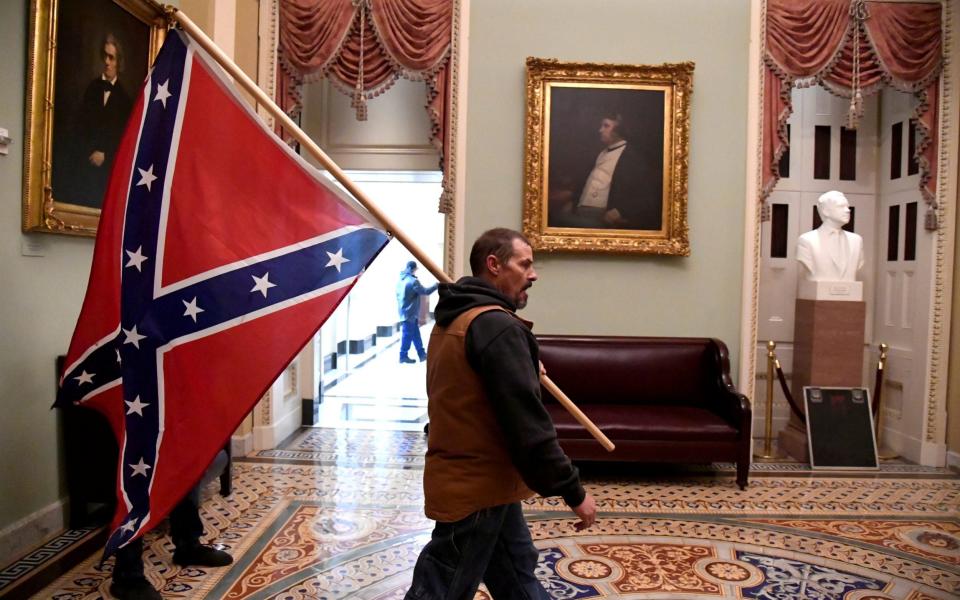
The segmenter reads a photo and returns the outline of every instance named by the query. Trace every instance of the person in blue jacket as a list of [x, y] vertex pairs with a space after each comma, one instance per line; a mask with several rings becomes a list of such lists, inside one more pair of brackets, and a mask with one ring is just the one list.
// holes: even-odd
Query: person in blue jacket
[[397, 285], [396, 292], [399, 312], [399, 316], [402, 322], [400, 355], [399, 359], [400, 363], [416, 363], [413, 359], [409, 358], [408, 353], [411, 343], [415, 348], [422, 363], [426, 358], [426, 353], [423, 346], [419, 329], [420, 297], [429, 295], [437, 289], [437, 284], [424, 288], [415, 275], [417, 268], [416, 262], [408, 261], [404, 270], [400, 274], [400, 279]]

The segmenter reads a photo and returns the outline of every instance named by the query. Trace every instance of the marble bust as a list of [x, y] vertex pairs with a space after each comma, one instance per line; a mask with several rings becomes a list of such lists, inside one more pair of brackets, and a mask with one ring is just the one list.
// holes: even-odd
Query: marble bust
[[864, 264], [862, 236], [841, 229], [850, 219], [850, 209], [848, 199], [839, 191], [828, 191], [819, 197], [817, 209], [823, 224], [816, 229], [803, 234], [799, 237], [796, 254], [801, 267], [800, 281], [833, 282], [852, 282], [857, 280], [857, 274]]

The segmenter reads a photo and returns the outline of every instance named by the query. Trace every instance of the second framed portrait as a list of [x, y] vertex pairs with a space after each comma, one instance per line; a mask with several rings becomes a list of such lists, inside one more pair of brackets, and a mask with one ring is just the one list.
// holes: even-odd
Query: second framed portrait
[[151, 0], [31, 0], [31, 36], [27, 107], [27, 145], [25, 158], [23, 230], [93, 236], [96, 232], [102, 201], [114, 154], [150, 64], [161, 46], [167, 28], [161, 6]]
[[689, 122], [689, 101], [692, 90], [693, 63], [683, 63], [646, 66], [564, 62], [548, 59], [528, 58], [524, 222], [524, 232], [537, 250], [558, 251], [690, 255], [686, 213]]

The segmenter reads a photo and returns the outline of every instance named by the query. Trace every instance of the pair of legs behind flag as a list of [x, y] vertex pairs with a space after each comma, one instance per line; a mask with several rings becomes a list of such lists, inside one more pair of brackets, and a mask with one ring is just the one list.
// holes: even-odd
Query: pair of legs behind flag
[[[203, 487], [218, 476], [224, 469], [227, 463], [226, 451], [221, 451], [208, 468], [200, 482], [178, 504], [169, 515], [170, 534], [175, 547], [173, 558], [174, 563], [181, 566], [194, 566], [217, 567], [231, 564], [233, 560], [229, 553], [211, 546], [201, 544], [200, 538], [203, 533], [203, 524], [199, 516], [200, 494]], [[112, 575], [111, 594], [119, 600], [159, 600], [163, 596], [146, 580], [142, 555], [142, 538], [138, 538], [117, 551]]]
[[471, 600], [482, 580], [495, 600], [546, 600], [550, 598], [535, 576], [539, 553], [534, 546], [519, 503], [514, 503], [482, 509], [459, 521], [449, 523], [437, 522], [430, 540], [419, 555], [414, 571], [412, 584], [404, 600]]

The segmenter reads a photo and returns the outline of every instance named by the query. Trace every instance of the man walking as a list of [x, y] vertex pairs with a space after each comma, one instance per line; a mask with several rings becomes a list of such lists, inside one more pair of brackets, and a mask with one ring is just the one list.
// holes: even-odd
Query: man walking
[[527, 291], [536, 279], [531, 246], [519, 232], [495, 228], [482, 234], [473, 245], [469, 261], [473, 275], [441, 287], [427, 365], [428, 410], [431, 423], [424, 475], [425, 514], [436, 522], [432, 537], [419, 556], [407, 600], [471, 599], [482, 580], [495, 600], [550, 598], [533, 574], [539, 560], [519, 503], [536, 492], [544, 496], [561, 496], [580, 519], [577, 529], [589, 527], [596, 520], [595, 500], [582, 488], [577, 471], [558, 444], [554, 426], [540, 399], [538, 346], [528, 324], [515, 314], [527, 304]]
[[437, 289], [437, 283], [427, 288], [423, 287], [415, 275], [417, 268], [416, 262], [410, 260], [400, 275], [400, 279], [397, 285], [396, 291], [399, 313], [402, 322], [400, 355], [399, 363], [416, 363], [413, 359], [409, 358], [408, 352], [412, 342], [421, 362], [426, 359], [419, 328], [420, 326], [419, 320], [421, 296], [427, 296]]

